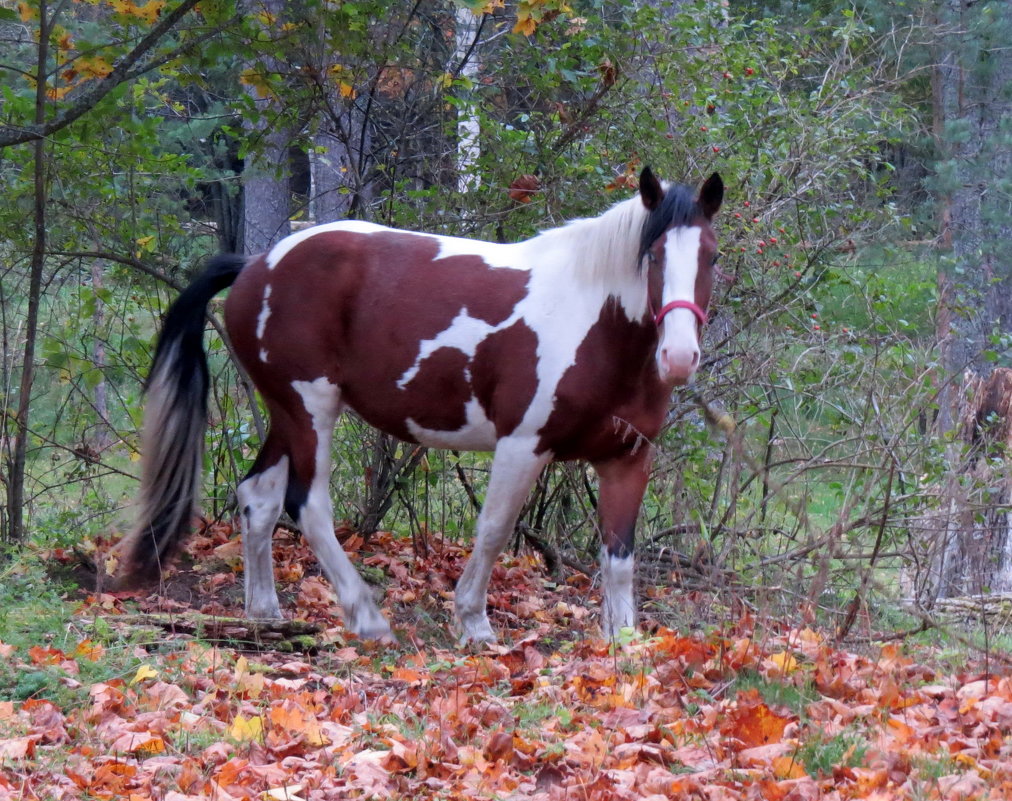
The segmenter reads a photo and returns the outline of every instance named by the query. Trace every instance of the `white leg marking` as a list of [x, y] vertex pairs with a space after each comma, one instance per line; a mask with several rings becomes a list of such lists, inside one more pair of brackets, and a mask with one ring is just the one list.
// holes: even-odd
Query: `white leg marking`
[[298, 521], [301, 531], [320, 562], [325, 574], [337, 593], [348, 627], [357, 635], [365, 639], [384, 639], [392, 636], [389, 625], [376, 606], [370, 590], [352, 564], [338, 542], [334, 533], [332, 505], [329, 493], [329, 481], [331, 466], [330, 448], [334, 424], [340, 409], [340, 393], [337, 387], [322, 377], [312, 382], [294, 381], [293, 388], [299, 393], [310, 416], [317, 439], [314, 477]]
[[636, 623], [636, 612], [633, 588], [634, 570], [634, 556], [619, 557], [609, 554], [606, 548], [602, 547], [600, 559], [603, 595], [601, 624], [604, 637], [613, 640], [618, 637], [621, 629], [635, 627]]
[[274, 619], [282, 617], [274, 580], [272, 556], [272, 534], [283, 505], [288, 477], [288, 460], [287, 456], [270, 468], [243, 481], [236, 490], [243, 528], [243, 536], [245, 608], [247, 616], [253, 619]]
[[507, 438], [500, 441], [496, 447], [486, 499], [478, 519], [477, 534], [472, 554], [457, 584], [455, 595], [455, 612], [461, 628], [461, 645], [470, 642], [494, 642], [496, 638], [486, 614], [487, 588], [494, 563], [513, 532], [518, 514], [529, 491], [541, 470], [551, 458], [551, 453], [534, 454], [538, 438]]

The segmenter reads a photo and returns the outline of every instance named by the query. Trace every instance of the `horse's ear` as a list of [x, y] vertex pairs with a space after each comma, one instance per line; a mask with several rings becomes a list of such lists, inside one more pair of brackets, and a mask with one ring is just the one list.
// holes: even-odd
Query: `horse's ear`
[[719, 174], [715, 172], [706, 180], [700, 190], [698, 201], [700, 207], [704, 215], [708, 219], [712, 219], [719, 209], [722, 202], [724, 191], [724, 184]]
[[639, 181], [639, 192], [645, 207], [652, 212], [659, 205], [664, 195], [663, 189], [660, 183], [653, 173], [649, 166], [645, 166], [641, 173]]

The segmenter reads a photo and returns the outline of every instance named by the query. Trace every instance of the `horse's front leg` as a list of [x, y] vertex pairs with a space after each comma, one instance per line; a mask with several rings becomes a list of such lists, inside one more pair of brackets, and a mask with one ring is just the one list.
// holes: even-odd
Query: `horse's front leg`
[[604, 636], [610, 639], [616, 639], [622, 629], [636, 626], [636, 606], [634, 592], [634, 539], [635, 525], [649, 476], [652, 449], [642, 446], [634, 453], [623, 457], [593, 464], [599, 476], [598, 512], [602, 543], [600, 559], [603, 595], [601, 625]]
[[478, 518], [476, 539], [472, 553], [456, 586], [455, 597], [455, 612], [460, 628], [460, 643], [477, 642], [494, 642], [496, 638], [487, 616], [486, 608], [488, 583], [496, 559], [507, 543], [514, 530], [517, 518], [528, 493], [542, 469], [550, 459], [550, 453], [535, 454], [536, 438], [506, 438], [498, 442], [494, 456], [486, 498]]

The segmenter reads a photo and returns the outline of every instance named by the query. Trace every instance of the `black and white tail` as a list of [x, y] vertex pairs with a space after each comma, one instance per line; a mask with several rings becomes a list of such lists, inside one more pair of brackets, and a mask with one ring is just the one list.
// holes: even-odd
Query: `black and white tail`
[[142, 475], [138, 517], [135, 529], [122, 541], [119, 580], [128, 584], [156, 580], [164, 563], [189, 529], [201, 478], [209, 385], [209, 374], [203, 342], [206, 308], [213, 296], [233, 283], [246, 263], [245, 257], [224, 254], [213, 258], [203, 273], [188, 286], [171, 306], [166, 315], [145, 389], [146, 397], [142, 438]]

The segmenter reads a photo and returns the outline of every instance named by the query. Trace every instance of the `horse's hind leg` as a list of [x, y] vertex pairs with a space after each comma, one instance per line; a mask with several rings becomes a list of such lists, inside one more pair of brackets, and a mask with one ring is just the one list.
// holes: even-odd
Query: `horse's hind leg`
[[272, 433], [267, 439], [250, 473], [237, 487], [237, 497], [243, 529], [243, 550], [245, 581], [245, 608], [247, 616], [254, 619], [274, 619], [282, 617], [274, 579], [272, 553], [273, 532], [284, 503], [289, 471], [289, 458], [281, 452], [278, 438]]
[[487, 616], [486, 607], [488, 585], [494, 563], [513, 533], [517, 517], [531, 487], [550, 458], [550, 454], [535, 454], [536, 440], [507, 438], [499, 441], [495, 452], [487, 494], [477, 522], [477, 534], [472, 554], [457, 584], [455, 594], [455, 612], [461, 627], [460, 644], [471, 642], [494, 642], [496, 638]]
[[287, 504], [289, 513], [297, 522], [302, 533], [320, 562], [325, 574], [337, 593], [348, 628], [363, 639], [382, 639], [392, 637], [390, 627], [373, 600], [372, 593], [348, 558], [335, 537], [329, 485], [333, 428], [341, 407], [339, 389], [323, 377], [312, 382], [295, 381], [292, 386], [300, 396], [311, 423], [311, 430], [305, 432], [304, 447], [297, 453], [293, 453], [292, 484], [289, 488]]

